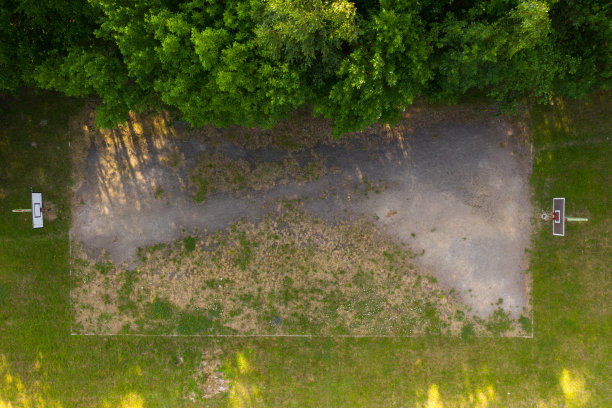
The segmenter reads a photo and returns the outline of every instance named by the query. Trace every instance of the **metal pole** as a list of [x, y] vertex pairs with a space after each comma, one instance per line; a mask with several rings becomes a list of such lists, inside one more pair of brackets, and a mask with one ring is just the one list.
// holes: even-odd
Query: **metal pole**
[[571, 222], [587, 222], [588, 220], [588, 218], [574, 217], [565, 217], [566, 221]]

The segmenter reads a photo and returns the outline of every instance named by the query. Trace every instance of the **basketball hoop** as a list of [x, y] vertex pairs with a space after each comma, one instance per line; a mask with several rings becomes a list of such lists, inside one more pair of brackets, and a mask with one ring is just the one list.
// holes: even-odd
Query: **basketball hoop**
[[17, 213], [32, 213], [32, 223], [34, 229], [43, 228], [43, 215], [44, 211], [42, 205], [42, 193], [38, 192], [32, 192], [31, 197], [32, 207], [27, 209], [13, 209], [12, 212]]
[[553, 214], [548, 211], [544, 210], [543, 209], [540, 215], [540, 218], [545, 221], [549, 221], [553, 220], [554, 214]]
[[553, 235], [558, 236], [565, 236], [565, 222], [587, 222], [589, 218], [575, 217], [571, 217], [565, 216], [565, 198], [553, 198], [553, 211], [551, 212], [545, 211], [547, 210], [542, 211], [540, 216], [542, 220], [547, 221], [552, 221], [553, 227]]

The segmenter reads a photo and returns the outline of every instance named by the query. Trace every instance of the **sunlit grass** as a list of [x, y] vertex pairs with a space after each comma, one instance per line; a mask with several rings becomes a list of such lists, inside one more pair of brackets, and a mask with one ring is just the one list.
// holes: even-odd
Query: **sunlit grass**
[[563, 369], [560, 379], [561, 388], [562, 388], [566, 403], [568, 407], [572, 407], [583, 406], [587, 404], [589, 399], [589, 394], [585, 387], [585, 381], [582, 376], [571, 373], [568, 369]]
[[58, 401], [51, 398], [47, 395], [48, 388], [48, 384], [41, 375], [42, 365], [42, 355], [39, 354], [34, 364], [32, 377], [38, 378], [30, 384], [25, 384], [21, 377], [14, 372], [9, 364], [5, 355], [0, 353], [0, 408], [25, 408], [37, 406], [52, 408], [61, 408], [62, 404]]
[[[610, 96], [605, 96], [585, 104], [567, 102], [563, 111], [557, 105], [536, 111], [532, 116], [537, 155], [533, 174], [534, 204], [546, 205], [553, 196], [566, 196], [570, 213], [590, 217], [589, 223], [569, 226], [565, 238], [552, 237], [548, 226], [535, 232], [530, 271], [534, 281], [534, 339], [469, 339], [428, 337], [416, 339], [257, 339], [231, 340], [112, 337], [76, 337], [69, 334], [70, 315], [67, 273], [67, 216], [39, 231], [32, 231], [30, 219], [16, 217], [5, 210], [27, 204], [30, 189], [42, 176], [54, 191], [47, 194], [57, 204], [67, 203], [65, 195], [70, 184], [67, 149], [55, 148], [62, 140], [70, 105], [63, 98], [48, 96], [19, 98], [1, 114], [0, 153], [3, 175], [0, 194], [0, 280], [5, 298], [0, 306], [0, 353], [4, 355], [0, 376], [0, 405], [20, 407], [40, 396], [48, 406], [75, 407], [190, 407], [197, 406], [342, 407], [391, 407], [395, 406], [492, 407], [536, 406], [547, 407], [612, 407], [612, 358], [609, 347], [612, 336], [612, 315], [608, 307], [611, 291], [609, 273], [612, 262], [610, 186], [611, 153], [609, 144], [578, 144], [557, 149], [537, 150], [555, 139], [588, 141], [589, 135], [599, 138], [611, 136]], [[207, 354], [220, 358], [230, 379], [230, 389], [225, 395], [194, 402], [185, 398], [186, 386]], [[36, 127], [42, 118], [50, 120], [46, 127]], [[49, 160], [38, 160], [40, 151]], [[569, 123], [562, 116], [573, 115]], [[33, 149], [31, 141], [41, 142]]]

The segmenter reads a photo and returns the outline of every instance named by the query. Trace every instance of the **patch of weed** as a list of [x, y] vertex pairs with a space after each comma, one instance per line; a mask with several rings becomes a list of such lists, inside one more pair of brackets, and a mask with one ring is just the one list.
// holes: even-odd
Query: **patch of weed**
[[153, 319], [157, 319], [166, 320], [171, 318], [174, 314], [174, 306], [167, 300], [156, 297], [154, 301], [150, 304], [150, 314]]
[[224, 287], [229, 284], [230, 284], [234, 283], [230, 280], [228, 279], [207, 279], [209, 280], [205, 280], [202, 289], [216, 289]]
[[322, 313], [325, 319], [337, 319], [339, 309], [341, 308], [339, 301], [344, 295], [337, 289], [332, 289], [332, 291], [328, 293], [323, 296], [323, 302]]
[[473, 323], [469, 322], [463, 325], [461, 332], [461, 338], [466, 339], [474, 338], [476, 335]]
[[184, 238], [183, 239], [184, 248], [188, 253], [194, 251], [196, 247], [196, 237], [189, 236]]
[[8, 284], [4, 283], [5, 284], [0, 284], [0, 305], [2, 305], [7, 297], [8, 297], [10, 289]]
[[114, 269], [114, 264], [111, 262], [99, 262], [95, 264], [95, 268], [99, 273], [103, 275], [107, 275], [110, 271]]
[[290, 334], [303, 334], [312, 332], [314, 328], [315, 329], [321, 325], [312, 321], [312, 317], [306, 315], [302, 313], [292, 312], [290, 319], [285, 323], [288, 327]]
[[165, 248], [169, 248], [169, 244], [163, 243], [159, 243], [149, 247], [146, 249], [146, 253], [153, 253]]
[[353, 275], [352, 279], [352, 283], [357, 287], [360, 288], [364, 288], [369, 285], [370, 282], [372, 282], [372, 277], [364, 271], [360, 269]]
[[237, 249], [234, 254], [233, 261], [234, 265], [244, 271], [247, 267], [251, 259], [251, 253], [252, 255], [251, 246], [255, 244], [246, 239], [246, 234], [242, 230], [239, 237], [239, 245]]
[[508, 314], [504, 309], [498, 308], [492, 313], [486, 322], [485, 326], [492, 334], [497, 335], [502, 335], [511, 329], [513, 323]]
[[205, 177], [200, 177], [192, 176], [190, 179], [197, 187], [196, 191], [193, 196], [193, 200], [198, 203], [203, 202], [209, 194], [211, 194], [215, 192], [212, 181]]
[[134, 285], [138, 278], [138, 270], [126, 270], [123, 274], [123, 282], [117, 293], [118, 299], [118, 308], [120, 312], [125, 312], [129, 311], [134, 312], [137, 308], [136, 302], [132, 298], [134, 291]]
[[442, 319], [441, 321], [440, 313], [438, 309], [435, 305], [428, 302], [423, 306], [422, 311], [422, 316], [423, 322], [425, 326], [425, 333], [429, 335], [440, 335], [444, 326]]
[[215, 323], [215, 321], [222, 312], [222, 306], [219, 304], [214, 304], [210, 309], [206, 310], [197, 309], [190, 311], [185, 310], [180, 312], [178, 322], [177, 333], [183, 335], [187, 335], [202, 334], [211, 332], [213, 329], [219, 327]]
[[154, 197], [157, 199], [161, 198], [164, 193], [164, 189], [160, 186], [157, 186], [154, 192]]
[[519, 323], [521, 327], [524, 332], [529, 334], [532, 330], [532, 320], [525, 316], [521, 316], [518, 320]]
[[355, 318], [361, 320], [365, 320], [372, 323], [373, 325], [377, 325], [381, 313], [384, 309], [383, 299], [373, 295], [365, 295], [362, 294], [354, 297], [350, 300], [350, 304], [351, 304], [355, 313]]
[[289, 276], [284, 276], [283, 280], [281, 292], [281, 298], [284, 304], [287, 305], [291, 302], [299, 300], [299, 292], [296, 288], [292, 287], [293, 283], [293, 279]]

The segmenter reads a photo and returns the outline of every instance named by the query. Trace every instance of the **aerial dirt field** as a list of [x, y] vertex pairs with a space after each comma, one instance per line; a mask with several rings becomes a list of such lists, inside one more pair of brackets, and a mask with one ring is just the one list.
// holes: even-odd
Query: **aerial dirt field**
[[193, 131], [167, 114], [133, 115], [126, 125], [113, 130], [95, 131], [93, 110], [87, 106], [71, 123], [75, 185], [71, 226], [74, 330], [82, 333], [371, 335], [417, 335], [431, 333], [471, 335], [525, 335], [530, 309], [526, 251], [530, 244], [530, 153], [522, 127], [492, 113], [490, 107], [427, 108], [413, 107], [395, 128], [378, 125], [338, 140], [331, 138], [329, 124], [304, 112], [270, 130], [209, 127]]

